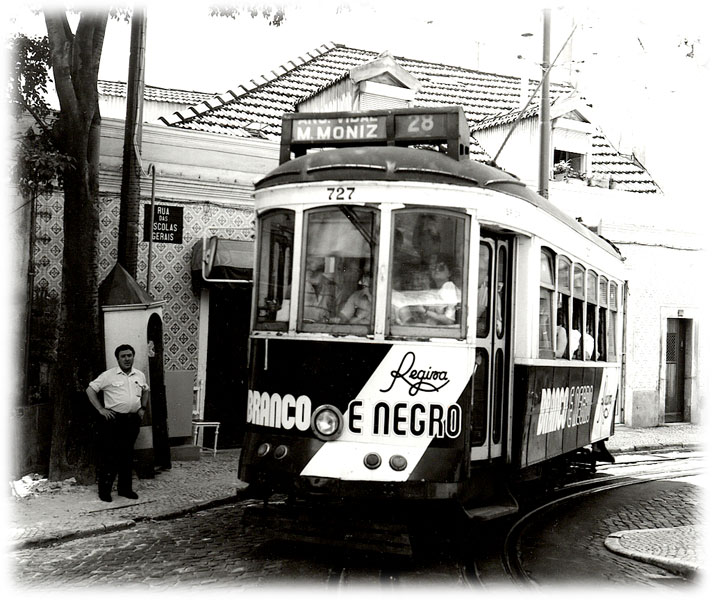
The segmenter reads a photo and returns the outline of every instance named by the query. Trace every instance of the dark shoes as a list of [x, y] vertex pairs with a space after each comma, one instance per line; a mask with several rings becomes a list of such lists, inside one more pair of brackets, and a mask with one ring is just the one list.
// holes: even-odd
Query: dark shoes
[[100, 491], [99, 493], [99, 497], [102, 501], [107, 502], [112, 502], [112, 498], [110, 492], [104, 492]]
[[131, 490], [127, 490], [129, 491], [119, 491], [118, 494], [126, 498], [135, 500], [139, 498], [138, 497], [137, 493]]

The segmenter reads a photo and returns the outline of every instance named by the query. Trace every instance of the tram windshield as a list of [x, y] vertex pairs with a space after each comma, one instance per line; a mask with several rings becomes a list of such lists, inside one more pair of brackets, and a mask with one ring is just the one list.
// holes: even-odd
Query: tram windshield
[[447, 330], [434, 335], [459, 336], [462, 322], [462, 293], [465, 268], [467, 217], [428, 209], [405, 209], [394, 213], [393, 256], [391, 275], [391, 332], [398, 335], [409, 335], [409, 328], [444, 328]]
[[[287, 331], [291, 314], [296, 315], [296, 331], [364, 335], [373, 333], [380, 231], [380, 212], [376, 206], [337, 205], [310, 209], [304, 212], [301, 260], [297, 270], [300, 274], [298, 283], [292, 280], [294, 244], [301, 242], [294, 239], [294, 212], [282, 208], [259, 216], [260, 248], [256, 281], [257, 305], [256, 329]], [[463, 313], [468, 247], [469, 216], [442, 209], [430, 208], [405, 208], [393, 212], [391, 235], [392, 252], [387, 294], [386, 334], [396, 336], [463, 337], [465, 317]], [[484, 275], [489, 280], [489, 269]]]
[[330, 331], [334, 329], [333, 325], [346, 326], [357, 326], [362, 329], [372, 330], [375, 271], [378, 248], [379, 224], [379, 214], [376, 208], [340, 205], [335, 207], [307, 211], [305, 215], [305, 236], [302, 277], [300, 329], [306, 331]]

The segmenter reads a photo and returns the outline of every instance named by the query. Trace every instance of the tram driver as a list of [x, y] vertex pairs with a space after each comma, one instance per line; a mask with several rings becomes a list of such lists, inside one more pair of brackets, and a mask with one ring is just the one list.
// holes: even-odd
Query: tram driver
[[425, 305], [425, 312], [426, 322], [431, 325], [452, 325], [457, 323], [457, 308], [461, 300], [461, 292], [452, 280], [453, 264], [451, 257], [443, 253], [439, 253], [431, 257], [429, 266], [431, 278], [437, 291], [435, 304], [431, 306]]
[[370, 324], [372, 304], [371, 274], [370, 268], [366, 267], [358, 281], [359, 289], [353, 292], [348, 298], [333, 321], [337, 323], [362, 324]]

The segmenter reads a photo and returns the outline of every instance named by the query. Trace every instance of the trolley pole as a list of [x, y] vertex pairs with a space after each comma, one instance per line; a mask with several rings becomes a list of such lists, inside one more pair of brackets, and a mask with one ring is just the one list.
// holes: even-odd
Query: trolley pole
[[550, 150], [551, 134], [549, 88], [550, 53], [550, 36], [551, 10], [547, 8], [543, 10], [543, 39], [542, 74], [541, 104], [540, 111], [540, 151], [539, 174], [539, 194], [547, 199], [549, 195], [548, 185], [549, 179]]

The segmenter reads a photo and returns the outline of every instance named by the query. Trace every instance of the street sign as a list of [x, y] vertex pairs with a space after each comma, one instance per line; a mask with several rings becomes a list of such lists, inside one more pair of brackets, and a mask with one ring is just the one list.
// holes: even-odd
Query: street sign
[[[154, 212], [153, 232], [152, 241], [157, 242], [177, 244], [182, 244], [183, 220], [183, 207], [170, 206], [164, 205], [154, 205]], [[149, 242], [150, 215], [150, 204], [144, 205], [144, 229], [143, 242]]]

